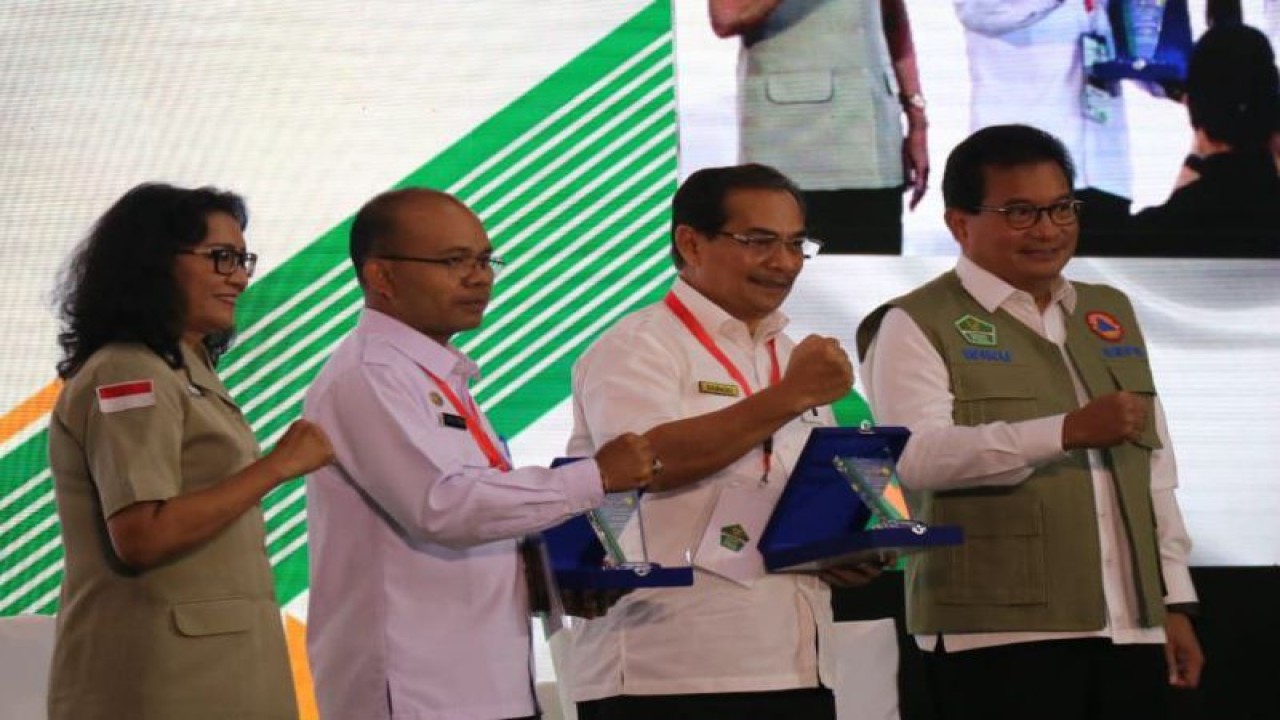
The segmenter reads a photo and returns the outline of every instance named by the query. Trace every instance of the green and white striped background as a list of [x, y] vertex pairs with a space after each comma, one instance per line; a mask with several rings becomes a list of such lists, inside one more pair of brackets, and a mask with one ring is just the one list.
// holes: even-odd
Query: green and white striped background
[[[667, 257], [668, 202], [676, 180], [676, 124], [670, 6], [665, 0], [650, 3], [519, 97], [393, 185], [439, 187], [457, 195], [480, 214], [499, 253], [509, 260], [482, 328], [459, 338], [459, 346], [485, 368], [475, 394], [501, 433], [515, 437], [568, 397], [570, 364], [587, 344], [621, 315], [658, 298], [674, 274]], [[303, 393], [338, 341], [353, 327], [361, 301], [347, 257], [347, 235], [349, 217], [319, 236], [251, 285], [240, 303], [238, 344], [221, 362], [220, 372], [264, 446], [270, 446], [300, 412]], [[0, 463], [0, 615], [55, 612], [60, 579], [61, 552], [42, 420], [10, 441]], [[265, 499], [269, 552], [283, 603], [299, 597], [308, 585], [303, 484], [292, 482]]]

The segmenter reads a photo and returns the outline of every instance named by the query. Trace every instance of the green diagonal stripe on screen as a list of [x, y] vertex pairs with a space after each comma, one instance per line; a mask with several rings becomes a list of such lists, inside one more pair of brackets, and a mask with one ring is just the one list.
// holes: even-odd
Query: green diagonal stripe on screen
[[[513, 437], [569, 396], [569, 365], [595, 336], [622, 314], [656, 300], [673, 275], [667, 256], [668, 203], [676, 180], [675, 100], [670, 5], [662, 0], [653, 3], [396, 185], [446, 188], [476, 209], [489, 229], [497, 251], [512, 263], [499, 282], [483, 328], [458, 338], [459, 346], [478, 360], [486, 373], [475, 394], [501, 432]], [[348, 218], [250, 287], [241, 300], [239, 339], [219, 369], [264, 446], [270, 446], [300, 412], [303, 393], [337, 343], [353, 327], [362, 301], [347, 259]], [[0, 459], [0, 603], [0, 615], [54, 611], [61, 571], [61, 553], [45, 453], [46, 432], [40, 431]], [[266, 498], [269, 556], [276, 567], [280, 599], [285, 603], [306, 589], [304, 486], [293, 482]]]

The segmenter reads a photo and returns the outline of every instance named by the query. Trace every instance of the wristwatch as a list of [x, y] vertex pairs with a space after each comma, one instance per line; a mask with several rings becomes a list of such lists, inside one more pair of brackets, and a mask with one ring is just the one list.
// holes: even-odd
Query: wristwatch
[[1199, 602], [1183, 602], [1181, 603], [1171, 603], [1166, 605], [1166, 611], [1179, 613], [1194, 619], [1201, 617], [1201, 607]]
[[904, 110], [909, 110], [913, 108], [923, 111], [926, 107], [927, 103], [923, 95], [919, 92], [908, 94], [904, 93], [899, 96]]

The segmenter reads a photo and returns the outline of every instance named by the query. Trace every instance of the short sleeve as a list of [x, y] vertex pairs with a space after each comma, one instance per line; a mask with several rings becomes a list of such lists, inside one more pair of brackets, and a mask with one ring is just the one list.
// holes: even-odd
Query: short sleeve
[[84, 448], [87, 465], [101, 501], [103, 515], [106, 519], [133, 503], [168, 499], [180, 495], [182, 484], [181, 460], [184, 422], [183, 395], [185, 389], [177, 374], [158, 357], [147, 357], [139, 352], [119, 352], [108, 356], [91, 368], [89, 377], [77, 379], [79, 395], [77, 401], [85, 404], [85, 425]]
[[574, 371], [573, 391], [595, 449], [626, 432], [644, 433], [657, 426], [684, 418], [682, 399], [684, 390], [680, 384], [687, 371], [650, 327], [641, 327], [629, 332], [616, 332], [604, 335], [580, 361]]

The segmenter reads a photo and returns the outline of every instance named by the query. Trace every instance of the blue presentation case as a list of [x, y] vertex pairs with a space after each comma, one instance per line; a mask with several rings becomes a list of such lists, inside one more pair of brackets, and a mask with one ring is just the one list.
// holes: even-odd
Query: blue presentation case
[[895, 556], [941, 546], [957, 545], [963, 542], [963, 530], [958, 526], [927, 526], [923, 522], [865, 529], [873, 513], [832, 463], [834, 457], [881, 457], [887, 452], [895, 461], [899, 458], [909, 436], [907, 428], [884, 426], [871, 428], [818, 428], [812, 431], [762, 536], [759, 545], [769, 572], [806, 572], [861, 563], [883, 563]]
[[1187, 0], [1168, 0], [1164, 8], [1163, 19], [1154, 56], [1148, 59], [1140, 59], [1136, 57], [1127, 37], [1125, 15], [1132, 0], [1108, 3], [1107, 12], [1114, 35], [1116, 58], [1110, 61], [1091, 64], [1086, 71], [1091, 80], [1114, 81], [1127, 79], [1153, 82], [1185, 80], [1193, 43]]
[[693, 585], [693, 571], [691, 567], [664, 567], [650, 563], [628, 564], [616, 567], [604, 567], [605, 551], [586, 516], [580, 515], [542, 533], [557, 585], [562, 589], [581, 590], [687, 586]]
[[[577, 590], [591, 590], [691, 586], [693, 582], [693, 571], [691, 566], [665, 567], [652, 563], [630, 563], [615, 567], [605, 567], [605, 550], [586, 516], [578, 515], [557, 526], [543, 531], [542, 536], [556, 582], [560, 589]], [[581, 458], [556, 458], [551, 467], [575, 461]]]

